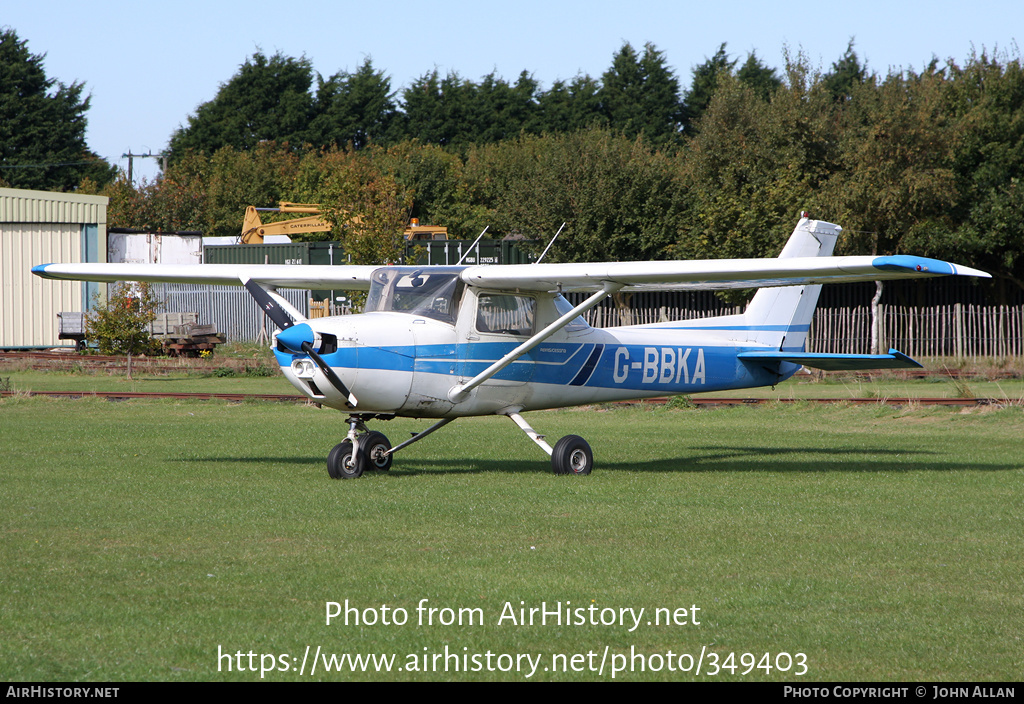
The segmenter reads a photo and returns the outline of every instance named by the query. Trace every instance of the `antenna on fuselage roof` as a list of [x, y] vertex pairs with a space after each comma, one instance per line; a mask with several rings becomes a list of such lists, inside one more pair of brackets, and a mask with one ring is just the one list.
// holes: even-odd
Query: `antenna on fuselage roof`
[[[484, 227], [484, 229], [476, 239], [470, 246], [463, 254], [460, 258], [456, 265], [457, 266], [461, 265], [463, 261], [469, 254], [478, 243], [483, 236], [486, 232], [490, 225]], [[478, 257], [478, 264], [479, 262], [479, 256]]]
[[540, 263], [540, 262], [544, 257], [547, 253], [565, 226], [567, 222], [563, 222], [561, 226], [543, 251], [539, 258], [533, 263]]

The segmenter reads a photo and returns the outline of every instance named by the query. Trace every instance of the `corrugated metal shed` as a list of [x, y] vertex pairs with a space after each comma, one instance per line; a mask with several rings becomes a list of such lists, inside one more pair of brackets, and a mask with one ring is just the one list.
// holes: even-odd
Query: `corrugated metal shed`
[[84, 311], [99, 285], [77, 282], [59, 282], [40, 279], [31, 274], [32, 266], [54, 262], [93, 262], [106, 261], [106, 219], [107, 197], [0, 188], [0, 348], [64, 346], [66, 342], [58, 340], [57, 313], [65, 311]]

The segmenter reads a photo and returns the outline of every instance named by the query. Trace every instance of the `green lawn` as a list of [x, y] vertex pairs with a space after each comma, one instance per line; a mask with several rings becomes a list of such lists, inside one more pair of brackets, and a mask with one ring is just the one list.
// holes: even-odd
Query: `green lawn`
[[[171, 401], [111, 402], [13, 398], [0, 401], [0, 677], [9, 680], [259, 680], [262, 663], [266, 680], [435, 679], [525, 680], [536, 657], [532, 680], [610, 680], [612, 665], [627, 667], [616, 680], [1018, 680], [1024, 664], [1024, 536], [1022, 516], [1024, 411], [1019, 407], [962, 410], [804, 405], [687, 410], [593, 409], [528, 414], [528, 419], [552, 440], [570, 432], [585, 436], [595, 449], [596, 469], [590, 477], [555, 477], [544, 454], [506, 418], [462, 419], [399, 454], [390, 473], [349, 481], [329, 480], [323, 458], [344, 432], [343, 415], [300, 405]], [[307, 652], [395, 655], [390, 674], [301, 668]], [[582, 609], [615, 624], [518, 624], [501, 615], [541, 606]], [[328, 602], [346, 602], [364, 617], [405, 609], [405, 625], [324, 623]], [[397, 420], [371, 424], [396, 442], [427, 423]], [[808, 674], [773, 669], [802, 652]], [[686, 613], [686, 625], [658, 625], [651, 616]], [[418, 625], [419, 604], [435, 608], [433, 625]], [[436, 622], [461, 613], [463, 625]]]

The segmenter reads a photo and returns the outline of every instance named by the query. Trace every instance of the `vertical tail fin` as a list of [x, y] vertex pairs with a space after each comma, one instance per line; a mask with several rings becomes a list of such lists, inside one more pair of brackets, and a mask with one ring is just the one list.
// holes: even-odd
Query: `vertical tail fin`
[[[780, 350], [803, 350], [820, 291], [822, 285], [762, 288], [758, 291], [749, 304], [744, 314], [750, 340]], [[802, 217], [778, 258], [831, 256], [837, 239], [842, 228], [834, 224]]]

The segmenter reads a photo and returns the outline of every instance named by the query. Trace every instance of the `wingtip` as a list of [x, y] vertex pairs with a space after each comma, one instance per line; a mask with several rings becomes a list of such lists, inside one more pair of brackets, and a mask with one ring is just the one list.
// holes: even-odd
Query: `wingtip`
[[954, 265], [954, 273], [958, 275], [969, 276], [973, 276], [979, 278], [985, 278], [989, 279], [993, 277], [990, 273], [972, 268], [959, 265]]

